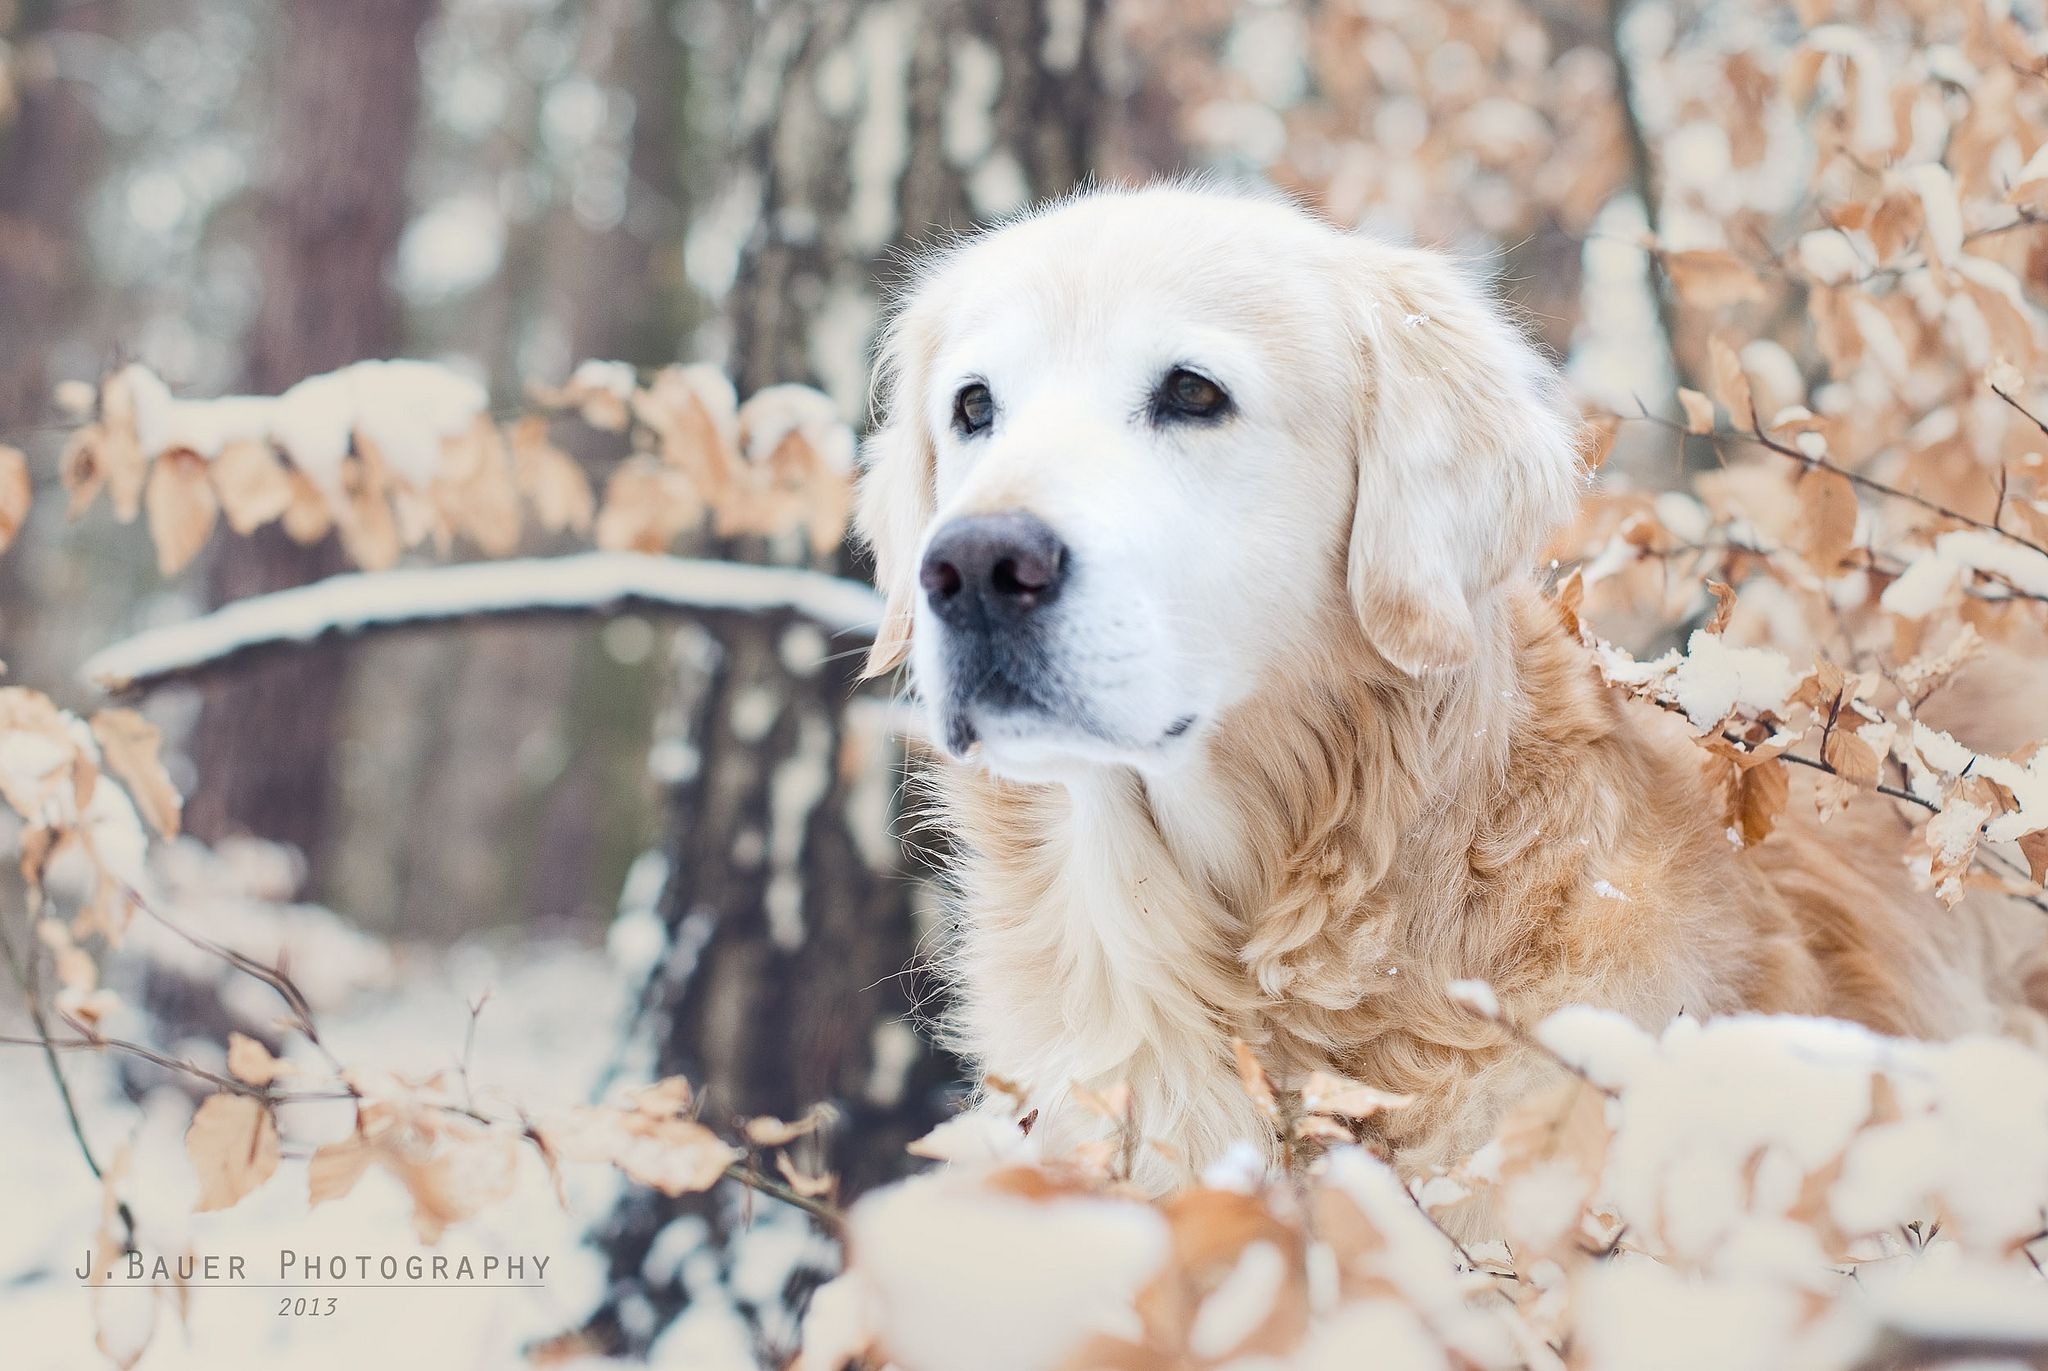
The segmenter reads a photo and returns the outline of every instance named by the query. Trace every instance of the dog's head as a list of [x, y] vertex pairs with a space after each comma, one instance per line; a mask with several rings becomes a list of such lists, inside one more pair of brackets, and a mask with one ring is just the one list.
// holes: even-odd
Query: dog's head
[[867, 445], [858, 519], [889, 603], [869, 669], [886, 671], [908, 656], [942, 744], [1017, 779], [1054, 779], [1078, 764], [1110, 762], [1156, 771], [1174, 766], [1206, 729], [1275, 674], [1312, 657], [1332, 632], [1362, 633], [1386, 664], [1415, 675], [1468, 662], [1490, 593], [1528, 562], [1544, 533], [1568, 512], [1580, 478], [1571, 422], [1553, 373], [1477, 286], [1444, 257], [1343, 234], [1280, 201], [1178, 188], [1091, 193], [980, 236], [927, 263], [890, 324], [878, 366], [882, 421]]

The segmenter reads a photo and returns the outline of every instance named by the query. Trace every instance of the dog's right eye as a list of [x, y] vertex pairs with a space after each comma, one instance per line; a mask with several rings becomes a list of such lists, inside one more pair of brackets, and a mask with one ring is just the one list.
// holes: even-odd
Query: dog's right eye
[[960, 436], [969, 437], [985, 432], [992, 425], [994, 414], [993, 398], [987, 384], [975, 382], [962, 387], [956, 394], [953, 410], [953, 427]]

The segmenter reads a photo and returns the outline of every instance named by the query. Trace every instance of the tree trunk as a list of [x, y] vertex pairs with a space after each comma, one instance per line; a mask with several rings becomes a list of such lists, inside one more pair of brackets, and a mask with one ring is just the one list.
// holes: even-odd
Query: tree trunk
[[[432, 0], [297, 0], [289, 6], [279, 72], [278, 161], [257, 225], [263, 295], [249, 340], [248, 385], [253, 392], [274, 393], [309, 375], [392, 352], [400, 345], [400, 309], [388, 272], [406, 212], [405, 179], [414, 139], [420, 79], [417, 43]], [[208, 840], [243, 831], [294, 845], [316, 862], [327, 827], [337, 719], [346, 684], [346, 659], [338, 648], [318, 648], [258, 665], [208, 688], [193, 748], [199, 784], [186, 809], [188, 827]], [[341, 569], [341, 553], [332, 540], [304, 549], [274, 526], [222, 544], [209, 569], [209, 595], [216, 604], [301, 584]]]
[[[761, 1113], [791, 1118], [824, 1101], [841, 1120], [802, 1160], [839, 1176], [842, 1200], [910, 1168], [904, 1145], [943, 1117], [960, 1085], [958, 1064], [925, 1036], [929, 986], [919, 972], [918, 881], [894, 832], [902, 761], [885, 737], [878, 696], [857, 697], [858, 645], [812, 641], [786, 617], [720, 620], [709, 634], [680, 637], [672, 736], [690, 744], [691, 765], [672, 789], [662, 912], [669, 946], [648, 985], [637, 1030], [656, 1075], [687, 1075], [716, 1126]], [[1113, 111], [1102, 67], [1103, 5], [1100, 1], [724, 0], [717, 8], [733, 58], [726, 69], [738, 121], [725, 164], [742, 169], [726, 193], [756, 212], [722, 311], [740, 394], [780, 381], [811, 381], [859, 416], [881, 279], [896, 276], [902, 252], [1075, 185], [1096, 165], [1098, 143]], [[641, 1352], [687, 1303], [724, 1284], [745, 1227], [774, 1203], [723, 1192], [678, 1202], [641, 1190], [626, 1195], [603, 1232], [613, 1284], [585, 1332], [609, 1351]], [[820, 1273], [797, 1265], [766, 1302], [721, 1290], [748, 1321], [763, 1363], [778, 1364], [793, 1334], [788, 1315]], [[708, 1261], [662, 1263], [662, 1231], [675, 1221], [706, 1224]], [[769, 552], [755, 545], [722, 549], [729, 556], [762, 560]]]
[[0, 431], [11, 435], [45, 418], [49, 408], [46, 355], [72, 325], [82, 290], [90, 286], [80, 213], [97, 174], [102, 133], [80, 89], [55, 75], [48, 50], [78, 33], [104, 38], [109, 24], [108, 6], [42, 2], [23, 5], [7, 39], [17, 54], [10, 63], [20, 84], [11, 115], [0, 119], [0, 318], [9, 322], [0, 332]]
[[[61, 48], [75, 39], [104, 40], [111, 27], [110, 6], [40, 1], [20, 6], [7, 36], [9, 70], [16, 85], [14, 109], [0, 116], [0, 321], [0, 441], [31, 449], [33, 459], [44, 461], [34, 429], [51, 414], [48, 358], [59, 345], [76, 337], [92, 273], [83, 227], [83, 208], [99, 174], [106, 139], [80, 85], [56, 74]], [[10, 684], [48, 685], [64, 678], [38, 649], [52, 594], [37, 584], [47, 573], [51, 510], [33, 513], [0, 566], [0, 658], [13, 666]], [[54, 447], [53, 434], [41, 442]]]

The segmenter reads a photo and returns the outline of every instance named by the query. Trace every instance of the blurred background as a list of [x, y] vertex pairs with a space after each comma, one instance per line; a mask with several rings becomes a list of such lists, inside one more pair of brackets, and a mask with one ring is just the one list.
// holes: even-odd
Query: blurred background
[[[1705, 333], [1652, 274], [1651, 234], [1667, 250], [1766, 256], [1804, 210], [1814, 146], [1771, 84], [1804, 28], [1833, 16], [1855, 36], [1863, 6], [1646, 0], [110, 0], [4, 0], [0, 24], [0, 438], [29, 450], [39, 499], [0, 569], [0, 652], [13, 682], [90, 705], [82, 660], [132, 632], [342, 571], [338, 547], [218, 532], [193, 566], [164, 579], [141, 524], [67, 523], [54, 472], [67, 428], [55, 390], [140, 361], [182, 395], [265, 394], [365, 357], [428, 357], [480, 380], [506, 415], [586, 359], [720, 366], [744, 396], [782, 381], [816, 385], [858, 430], [877, 313], [917, 249], [1082, 185], [1198, 172], [1274, 183], [1343, 222], [1451, 248], [1493, 279], [1595, 410], [1670, 412], [1674, 383], [1702, 374]], [[904, 774], [886, 689], [856, 688], [859, 642], [826, 642], [793, 617], [619, 616], [445, 626], [295, 651], [149, 694], [197, 851], [169, 878], [195, 920], [256, 904], [319, 912], [317, 953], [342, 1013], [359, 980], [396, 1004], [440, 988], [517, 982], [492, 1013], [517, 1021], [505, 1048], [570, 1092], [685, 1072], [720, 1117], [839, 1108], [820, 1160], [854, 1191], [903, 1167], [901, 1146], [949, 1107], [961, 1070], [929, 1037], [933, 834], [892, 834]], [[800, 1242], [765, 1278], [727, 1240], [755, 1214], [728, 1197], [681, 1203], [637, 1192], [597, 1203], [576, 1345], [637, 1355], [719, 1285], [739, 1344], [771, 1360], [791, 1332], [773, 1311], [810, 1276]], [[206, 1038], [252, 1020], [167, 956], [141, 992], [160, 1039]], [[865, 578], [856, 552], [696, 530], [672, 551]], [[1608, 481], [1655, 492], [1708, 454], [1650, 429], [1617, 447]], [[601, 483], [621, 452], [568, 431], [560, 439]], [[1883, 24], [1943, 26], [1944, 4], [1888, 6]], [[528, 534], [526, 552], [563, 552], [573, 539]]]
[[[7, 5], [0, 134], [0, 433], [47, 451], [61, 442], [52, 386], [139, 360], [182, 394], [267, 393], [362, 357], [421, 355], [474, 374], [509, 406], [529, 379], [560, 381], [583, 358], [724, 365], [744, 393], [781, 380], [820, 385], [856, 425], [865, 415], [866, 350], [878, 305], [911, 250], [1077, 185], [1209, 169], [1274, 180], [1343, 219], [1449, 244], [1494, 270], [1559, 356], [1581, 331], [1587, 242], [1598, 224], [1622, 243], [1644, 220], [1628, 131], [1614, 100], [1614, 17], [1600, 3], [1512, 4], [726, 3], [691, 0], [329, 0], [319, 5], [27, 0]], [[152, 702], [177, 735], [191, 830], [207, 838], [245, 831], [296, 845], [310, 864], [311, 890], [373, 931], [442, 940], [484, 927], [601, 932], [632, 860], [661, 829], [661, 796], [647, 773], [670, 630], [627, 622], [482, 629], [319, 656], [213, 693]], [[333, 554], [221, 537], [197, 567], [162, 583], [140, 527], [63, 527], [60, 503], [42, 502], [22, 544], [0, 566], [0, 650], [16, 683], [72, 691], [83, 655], [135, 627], [338, 570]], [[1634, 289], [1604, 291], [1601, 347], [1632, 364], [1645, 394], [1659, 389], [1638, 259]]]

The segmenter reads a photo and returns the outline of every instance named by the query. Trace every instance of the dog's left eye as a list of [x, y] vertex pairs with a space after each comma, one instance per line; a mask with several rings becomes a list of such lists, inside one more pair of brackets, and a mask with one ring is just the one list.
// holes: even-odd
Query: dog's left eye
[[991, 391], [985, 383], [973, 382], [962, 387], [956, 394], [953, 412], [953, 427], [961, 437], [970, 437], [986, 431], [993, 423], [994, 405]]
[[1154, 422], [1162, 422], [1182, 419], [1209, 420], [1222, 418], [1231, 408], [1230, 396], [1217, 383], [1187, 368], [1174, 368], [1162, 379], [1153, 397], [1152, 408]]

